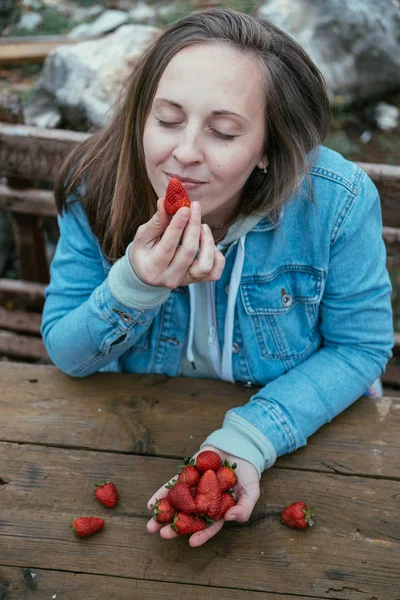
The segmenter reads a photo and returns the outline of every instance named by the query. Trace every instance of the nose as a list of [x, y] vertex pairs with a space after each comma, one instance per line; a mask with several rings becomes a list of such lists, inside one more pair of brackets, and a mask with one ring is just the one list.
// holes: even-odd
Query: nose
[[203, 162], [204, 158], [203, 152], [201, 147], [200, 136], [195, 133], [197, 132], [182, 131], [182, 135], [177, 139], [175, 147], [172, 153], [173, 157], [184, 166]]

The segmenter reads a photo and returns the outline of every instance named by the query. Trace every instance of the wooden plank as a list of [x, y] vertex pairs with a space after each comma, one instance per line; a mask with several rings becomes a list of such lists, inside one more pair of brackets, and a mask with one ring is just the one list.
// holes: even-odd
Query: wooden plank
[[40, 328], [42, 319], [42, 315], [38, 313], [14, 310], [10, 310], [0, 307], [0, 329], [8, 330], [23, 333], [31, 333], [40, 336]]
[[[400, 482], [306, 472], [296, 473], [282, 469], [274, 469], [264, 474], [261, 483], [261, 495], [250, 522], [242, 525], [237, 523], [226, 524], [221, 532], [204, 546], [194, 549], [188, 547], [187, 539], [180, 538], [167, 542], [147, 533], [145, 527], [149, 514], [146, 508], [147, 499], [176, 471], [176, 460], [124, 455], [115, 453], [68, 450], [16, 444], [1, 444], [1, 478], [9, 483], [1, 486], [2, 502], [0, 537], [0, 564], [11, 567], [31, 567], [197, 585], [206, 585], [277, 593], [352, 600], [371, 600], [372, 596], [384, 600], [397, 600], [399, 591], [400, 547], [398, 532], [398, 517]], [[300, 498], [315, 506], [318, 521], [313, 529], [299, 532], [284, 526], [279, 519], [284, 505]], [[76, 539], [69, 525], [79, 515], [102, 515], [106, 522], [104, 530], [89, 540]], [[95, 482], [113, 478], [120, 492], [120, 502], [112, 511], [98, 504], [93, 495]]]
[[295, 600], [297, 596], [265, 593], [261, 592], [228, 589], [203, 585], [184, 585], [172, 583], [116, 577], [88, 575], [80, 573], [71, 573], [63, 571], [55, 571], [32, 568], [17, 568], [0, 566], [0, 598], [12, 600], [29, 598], [31, 594], [38, 600], [47, 600], [56, 596], [62, 600], [161, 600]]
[[63, 130], [40, 128], [22, 125], [10, 125], [0, 123], [0, 172], [2, 176], [49, 181], [53, 181], [57, 170], [68, 152], [79, 142], [89, 138], [91, 134]]
[[[125, 374], [99, 373], [83, 379], [75, 379], [65, 376], [56, 367], [0, 363], [0, 379], [2, 383], [2, 393], [0, 399], [0, 440], [93, 449], [166, 456], [188, 457], [196, 452], [208, 434], [220, 427], [227, 409], [244, 404], [256, 390], [220, 381]], [[300, 469], [311, 469], [348, 474], [363, 474], [372, 476], [400, 478], [400, 464], [398, 458], [400, 419], [400, 398], [373, 399], [364, 397], [310, 438], [308, 445], [287, 457], [281, 457], [276, 464], [283, 467], [294, 465]]]
[[16, 189], [4, 184], [0, 184], [0, 210], [10, 211], [15, 213], [34, 214], [40, 216], [48, 216], [57, 217], [57, 211], [53, 191], [37, 189]]
[[17, 308], [24, 306], [41, 309], [44, 303], [44, 292], [46, 285], [40, 283], [30, 282], [0, 278], [0, 306], [6, 306], [10, 303]]
[[42, 339], [37, 338], [0, 330], [0, 355], [10, 357], [31, 360], [42, 360], [49, 361], [49, 358], [44, 346]]
[[12, 223], [15, 241], [19, 262], [19, 275], [21, 280], [43, 283], [49, 283], [49, 268], [47, 261], [43, 228], [43, 218], [38, 216], [19, 213], [12, 213]]
[[383, 375], [382, 380], [383, 384], [387, 386], [392, 386], [400, 389], [400, 366], [399, 361], [395, 358], [390, 361], [386, 368], [385, 374]]
[[[76, 40], [63, 36], [51, 36], [50, 40], [43, 37], [38, 39], [30, 38], [28, 41], [26, 38], [12, 39], [4, 39], [0, 45], [0, 65], [23, 65], [31, 63], [39, 63], [43, 62], [50, 52], [62, 45], [72, 45], [84, 40]], [[96, 38], [87, 38], [85, 39], [97, 39], [98, 35]]]
[[383, 222], [387, 225], [393, 227], [400, 227], [400, 213], [399, 209], [400, 195], [400, 166], [388, 165], [369, 163], [357, 163], [364, 169], [374, 182], [380, 194], [381, 199]]

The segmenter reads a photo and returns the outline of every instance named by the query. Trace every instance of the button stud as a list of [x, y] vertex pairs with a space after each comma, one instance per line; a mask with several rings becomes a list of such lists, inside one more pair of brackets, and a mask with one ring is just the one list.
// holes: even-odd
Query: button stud
[[232, 345], [232, 353], [234, 353], [235, 354], [240, 352], [240, 346], [236, 343], [234, 342]]
[[284, 294], [283, 294], [281, 299], [283, 307], [288, 308], [293, 305], [293, 299], [291, 295], [287, 293], [286, 293]]

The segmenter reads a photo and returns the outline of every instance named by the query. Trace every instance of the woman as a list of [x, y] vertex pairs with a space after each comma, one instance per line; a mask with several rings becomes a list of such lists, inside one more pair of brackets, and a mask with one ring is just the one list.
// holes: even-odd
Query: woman
[[[65, 372], [78, 378], [102, 370], [218, 378], [261, 388], [253, 394], [249, 388], [249, 403], [228, 411], [221, 429], [211, 433], [201, 448], [212, 448], [237, 466], [239, 503], [227, 512], [225, 519], [248, 520], [259, 495], [259, 477], [280, 456], [306, 444], [308, 437], [361, 396], [384, 371], [393, 343], [389, 277], [386, 270], [379, 197], [375, 186], [360, 168], [321, 145], [328, 129], [329, 105], [323, 79], [311, 60], [293, 39], [269, 23], [224, 8], [190, 14], [166, 29], [137, 63], [110, 124], [73, 152], [62, 169], [56, 188], [61, 236], [53, 263], [43, 316], [42, 334], [51, 359]], [[191, 198], [191, 208], [181, 208], [171, 219], [164, 209], [164, 194], [171, 176], [179, 178]], [[223, 526], [224, 519], [190, 537], [191, 546], [201, 545]], [[147, 531], [171, 538], [177, 534], [151, 520]], [[164, 486], [149, 500], [149, 505], [167, 493]]]

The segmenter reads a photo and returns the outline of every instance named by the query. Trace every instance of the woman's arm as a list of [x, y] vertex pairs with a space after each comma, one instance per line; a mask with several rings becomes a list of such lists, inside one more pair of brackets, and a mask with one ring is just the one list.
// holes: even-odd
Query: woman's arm
[[[250, 423], [273, 445], [277, 456], [292, 452], [307, 443], [307, 438], [345, 409], [367, 391], [370, 384], [383, 373], [393, 346], [393, 324], [390, 298], [391, 286], [386, 266], [386, 252], [382, 237], [382, 225], [380, 201], [376, 188], [367, 175], [363, 175], [359, 194], [352, 199], [352, 206], [340, 213], [333, 231], [328, 275], [320, 309], [320, 331], [324, 340], [321, 348], [306, 360], [257, 392], [245, 406], [235, 408], [228, 412], [222, 428], [209, 436], [205, 443], [238, 455], [238, 428], [242, 430], [244, 438], [249, 439], [246, 423]], [[262, 444], [256, 440], [251, 449], [241, 457], [257, 465], [263, 460], [269, 466]]]
[[[45, 292], [46, 298], [41, 329], [45, 346], [52, 361], [64, 372], [75, 377], [83, 377], [95, 372], [116, 360], [134, 345], [151, 324], [165, 298], [154, 307], [150, 309], [128, 307], [126, 303], [119, 300], [121, 294], [113, 294], [110, 284], [111, 274], [120, 267], [113, 265], [108, 277], [105, 273], [99, 245], [89, 226], [83, 207], [80, 203], [69, 203], [67, 211], [58, 220], [60, 231], [60, 237], [55, 255], [51, 265], [51, 281]], [[171, 290], [165, 290], [167, 297]]]

